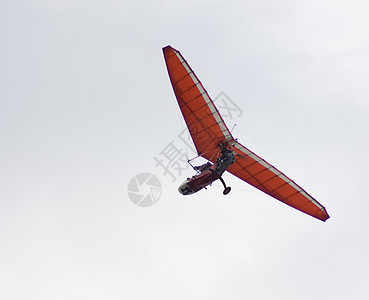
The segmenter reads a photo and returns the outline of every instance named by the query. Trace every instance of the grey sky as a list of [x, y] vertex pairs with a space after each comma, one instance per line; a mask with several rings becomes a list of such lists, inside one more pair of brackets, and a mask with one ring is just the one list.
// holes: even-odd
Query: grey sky
[[[363, 1], [63, 1], [30, 0], [26, 1], [0, 1], [0, 141], [0, 299], [12, 299], [328, 299], [368, 299], [369, 244], [367, 191], [369, 106], [369, 37], [368, 3]], [[326, 207], [331, 217], [325, 224], [274, 200], [228, 174], [224, 178], [234, 189], [225, 198], [217, 185], [186, 198], [177, 192], [177, 185], [193, 172], [188, 168], [174, 184], [155, 163], [154, 159], [171, 140], [182, 147], [177, 137], [184, 125], [167, 74], [161, 48], [169, 44], [181, 51], [213, 98], [223, 90], [245, 113], [236, 121], [242, 132], [241, 141], [296, 181]], [[133, 205], [127, 195], [127, 184], [139, 172], [153, 172], [163, 183], [163, 195], [153, 207], [143, 208]]]

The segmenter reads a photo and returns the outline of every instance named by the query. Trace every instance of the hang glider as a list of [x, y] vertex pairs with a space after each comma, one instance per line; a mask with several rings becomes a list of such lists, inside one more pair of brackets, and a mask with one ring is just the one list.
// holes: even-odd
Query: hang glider
[[237, 141], [232, 135], [204, 87], [194, 72], [179, 51], [169, 46], [162, 48], [169, 76], [176, 98], [198, 154], [209, 161], [206, 165], [195, 167], [198, 174], [186, 180], [179, 188], [179, 192], [185, 195], [191, 194], [205, 187], [218, 179], [222, 182], [224, 189], [224, 194], [228, 194], [230, 190], [226, 185], [221, 176], [225, 171], [229, 172], [268, 195], [298, 210], [323, 221], [327, 220], [329, 216], [325, 208], [315, 199], [291, 179]]

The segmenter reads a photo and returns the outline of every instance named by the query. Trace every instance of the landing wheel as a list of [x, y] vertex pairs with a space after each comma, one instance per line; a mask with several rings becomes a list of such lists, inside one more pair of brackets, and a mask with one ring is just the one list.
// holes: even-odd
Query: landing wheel
[[231, 187], [226, 187], [223, 192], [224, 195], [226, 195], [231, 191]]
[[224, 189], [223, 194], [226, 195], [231, 191], [231, 187], [227, 187], [223, 179], [222, 178], [221, 176], [220, 178], [219, 178], [221, 182], [223, 185]]

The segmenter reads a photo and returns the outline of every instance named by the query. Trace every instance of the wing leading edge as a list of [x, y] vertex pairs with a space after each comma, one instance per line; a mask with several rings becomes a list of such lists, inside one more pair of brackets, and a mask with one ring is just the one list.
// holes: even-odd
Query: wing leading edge
[[213, 102], [198, 78], [179, 51], [167, 45], [163, 50], [165, 60], [168, 72], [175, 95], [197, 151], [200, 156], [211, 156], [219, 150], [218, 145], [222, 142], [227, 141], [231, 141], [233, 138]]
[[193, 71], [179, 51], [169, 46], [163, 48], [163, 52], [168, 72], [172, 86], [180, 108], [198, 153], [205, 158], [214, 161], [213, 155], [219, 150], [219, 145], [225, 142], [232, 146], [233, 150], [246, 159], [238, 159], [226, 170], [239, 178], [274, 198], [292, 207], [325, 222], [329, 217], [327, 211], [321, 204], [293, 181], [281, 172], [251, 151], [236, 141], [233, 137], [207, 92]]

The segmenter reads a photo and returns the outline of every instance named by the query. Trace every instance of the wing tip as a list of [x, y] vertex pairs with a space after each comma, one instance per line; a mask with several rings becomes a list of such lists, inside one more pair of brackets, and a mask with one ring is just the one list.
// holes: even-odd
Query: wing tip
[[326, 222], [330, 217], [326, 210], [324, 208], [324, 211], [321, 211], [319, 215], [315, 216], [315, 217], [324, 222]]
[[175, 53], [179, 52], [179, 51], [172, 47], [172, 46], [168, 44], [168, 45], [162, 48], [162, 50], [164, 54], [165, 56], [165, 54], [169, 54], [171, 52]]

